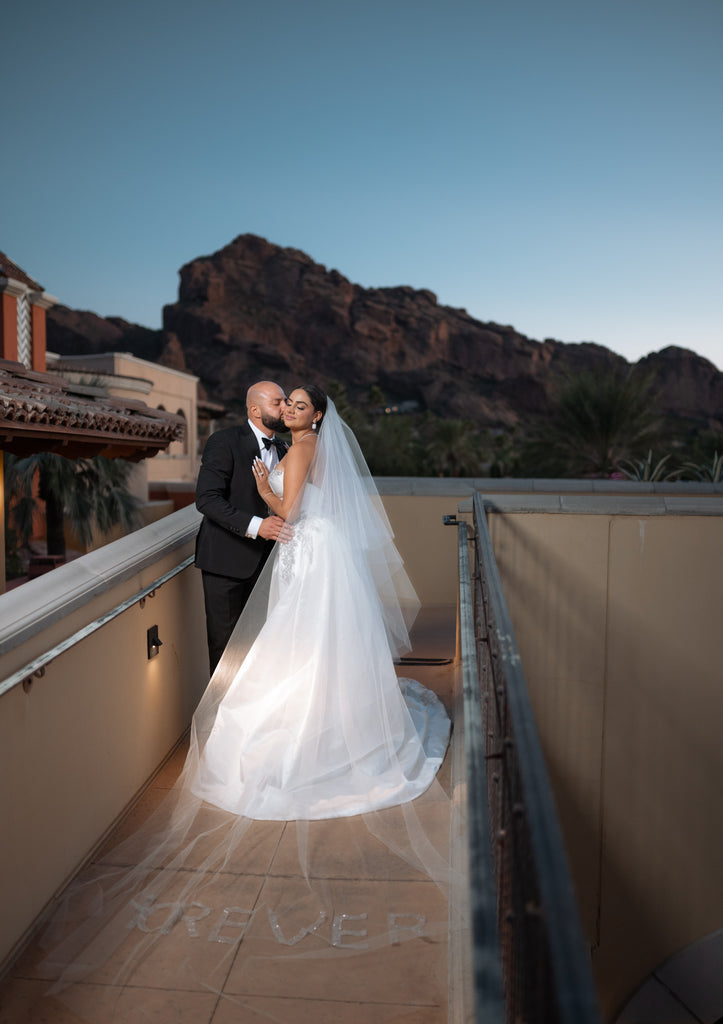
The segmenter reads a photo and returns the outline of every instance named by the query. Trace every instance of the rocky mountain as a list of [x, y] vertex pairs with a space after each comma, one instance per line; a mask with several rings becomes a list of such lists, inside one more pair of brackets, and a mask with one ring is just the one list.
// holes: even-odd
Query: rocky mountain
[[93, 312], [77, 310], [58, 304], [49, 310], [47, 316], [47, 346], [49, 350], [65, 355], [78, 355], [109, 351], [127, 351], [141, 358], [158, 361], [164, 346], [163, 332], [133, 324], [119, 317], [102, 318]]
[[[268, 376], [288, 387], [305, 382], [343, 382], [351, 399], [364, 400], [373, 385], [380, 388], [389, 404], [432, 411], [443, 416], [467, 416], [484, 426], [502, 427], [545, 415], [553, 389], [564, 373], [628, 365], [624, 359], [598, 344], [531, 340], [508, 326], [477, 321], [464, 310], [440, 305], [432, 292], [404, 286], [372, 289], [353, 284], [338, 271], [327, 269], [299, 250], [280, 247], [247, 233], [209, 257], [200, 257], [181, 267], [178, 301], [163, 308], [163, 331], [151, 331], [115, 318], [107, 319], [57, 306], [48, 313], [48, 348], [63, 353], [120, 349], [199, 375], [208, 397], [240, 412], [248, 382]], [[655, 379], [663, 412], [694, 427], [723, 429], [723, 375], [707, 360], [684, 348], [667, 348], [640, 361]]]

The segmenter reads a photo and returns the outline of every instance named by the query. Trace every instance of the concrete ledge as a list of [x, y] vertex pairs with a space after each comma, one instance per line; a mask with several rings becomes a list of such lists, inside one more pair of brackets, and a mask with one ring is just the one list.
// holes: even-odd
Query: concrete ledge
[[195, 536], [201, 517], [194, 505], [179, 511], [60, 567], [43, 576], [0, 596], [0, 654], [10, 651], [103, 593], [122, 583], [189, 541]]
[[715, 497], [697, 501], [691, 497], [671, 497], [665, 497], [666, 511], [670, 513], [702, 515], [723, 514], [723, 497]]
[[[483, 505], [488, 512], [515, 513], [560, 513], [575, 514], [649, 516], [668, 515], [718, 516], [723, 515], [723, 497], [698, 497], [693, 496], [667, 497], [652, 494], [635, 496], [609, 495], [596, 494], [582, 495], [504, 494], [483, 494]], [[472, 497], [458, 502], [458, 513], [463, 514], [472, 514]]]
[[595, 494], [591, 496], [579, 495], [561, 497], [561, 511], [573, 513], [594, 513], [622, 515], [659, 515], [665, 513], [665, 502], [663, 497], [655, 496], [635, 495], [627, 496], [613, 495], [607, 496]]
[[709, 482], [663, 482], [655, 483], [620, 480], [595, 480], [499, 478], [375, 477], [375, 483], [381, 495], [463, 496], [478, 492], [497, 495], [502, 494], [598, 494], [627, 496], [652, 495], [702, 496], [715, 495], [723, 496], [723, 483], [714, 484]]

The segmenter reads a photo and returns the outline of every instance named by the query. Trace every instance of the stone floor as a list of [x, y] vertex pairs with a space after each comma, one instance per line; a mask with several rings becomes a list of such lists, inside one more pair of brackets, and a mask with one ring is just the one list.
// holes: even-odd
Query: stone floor
[[[244, 1024], [248, 1022], [281, 1022], [289, 1024], [437, 1024], [447, 1020], [447, 932], [425, 933], [394, 944], [374, 948], [374, 932], [392, 911], [402, 928], [418, 916], [446, 920], [446, 905], [437, 885], [411, 868], [390, 874], [360, 818], [316, 823], [315, 842], [323, 844], [328, 883], [337, 903], [350, 912], [324, 927], [337, 929], [337, 947], [369, 942], [367, 951], [333, 949], [329, 936], [307, 935], [302, 946], [280, 946], [266, 917], [253, 918], [240, 944], [230, 945], [213, 992], [193, 985], [187, 969], [188, 943], [195, 941], [184, 928], [174, 929], [143, 963], [127, 985], [101, 984], [102, 978], [76, 985], [60, 997], [47, 996], [47, 982], [38, 978], [36, 965], [42, 953], [30, 945], [0, 988], [0, 1024], [147, 1024]], [[249, 832], [242, 857], [216, 883], [221, 891], [207, 894], [207, 903], [273, 906], [283, 895], [296, 842], [294, 823], [256, 822]], [[412, 659], [455, 657], [455, 609], [427, 608], [414, 625]], [[113, 843], [133, 831], [161, 801], [182, 767], [185, 748], [178, 748], [93, 862], [100, 866]], [[417, 678], [440, 696], [451, 711], [453, 665], [400, 664], [398, 674]], [[437, 801], [437, 807], [419, 806], [433, 829], [448, 830], [449, 802]], [[444, 790], [450, 787], [450, 757], [449, 752], [438, 777]]]

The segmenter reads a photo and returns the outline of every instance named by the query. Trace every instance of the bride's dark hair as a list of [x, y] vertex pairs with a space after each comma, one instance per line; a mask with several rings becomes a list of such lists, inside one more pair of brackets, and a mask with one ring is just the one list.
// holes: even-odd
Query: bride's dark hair
[[303, 390], [309, 396], [315, 412], [322, 412], [322, 418], [316, 426], [317, 431], [320, 430], [323, 423], [323, 418], [327, 409], [327, 395], [320, 387], [313, 385], [298, 385], [298, 389]]

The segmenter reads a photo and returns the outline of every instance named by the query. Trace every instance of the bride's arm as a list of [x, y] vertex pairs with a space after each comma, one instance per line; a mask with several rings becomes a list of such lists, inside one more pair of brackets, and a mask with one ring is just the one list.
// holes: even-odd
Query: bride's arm
[[268, 482], [269, 471], [260, 459], [254, 461], [254, 472], [257, 488], [260, 495], [275, 514], [286, 520], [299, 497], [305, 482], [315, 447], [314, 443], [305, 442], [293, 445], [287, 453], [283, 461], [284, 480], [283, 491], [283, 499], [276, 496], [271, 489]]

